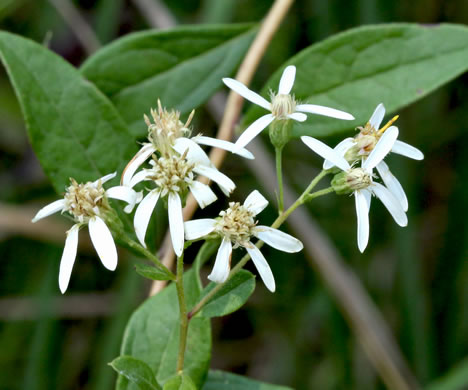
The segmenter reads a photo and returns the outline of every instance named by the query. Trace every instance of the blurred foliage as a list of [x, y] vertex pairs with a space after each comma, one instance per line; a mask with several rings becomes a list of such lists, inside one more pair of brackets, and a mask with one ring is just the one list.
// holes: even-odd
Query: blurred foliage
[[[391, 326], [409, 363], [419, 380], [431, 390], [458, 390], [466, 388], [468, 344], [468, 242], [468, 164], [463, 160], [468, 153], [468, 75], [463, 75], [443, 88], [401, 111], [398, 123], [403, 139], [424, 151], [426, 159], [421, 163], [390, 156], [409, 198], [409, 227], [402, 229], [392, 224], [383, 206], [372, 209], [370, 244], [363, 256], [356, 249], [354, 207], [347, 197], [329, 196], [315, 201], [309, 208], [360, 278]], [[1, 227], [0, 256], [2, 263], [0, 278], [0, 389], [75, 389], [104, 390], [114, 388], [115, 374], [106, 364], [118, 355], [124, 327], [131, 313], [148, 292], [148, 284], [132, 270], [133, 261], [127, 253], [121, 252], [119, 268], [113, 273], [106, 271], [92, 252], [83, 251], [75, 266], [69, 290], [65, 296], [59, 296], [57, 278], [62, 242], [51, 243]], [[271, 294], [260, 284], [244, 308], [227, 317], [212, 320], [214, 335], [211, 367], [299, 389], [379, 389], [383, 386], [321, 281], [300, 254], [292, 256], [264, 248], [276, 279], [278, 292]], [[445, 22], [468, 24], [468, 3], [464, 0], [416, 0], [412, 2], [298, 0], [271, 45], [252, 83], [252, 89], [259, 90], [280, 65], [299, 50], [331, 35], [362, 24], [402, 21], [429, 24]], [[56, 198], [50, 182], [46, 179], [28, 143], [20, 108], [4, 71], [0, 80], [0, 112], [2, 116], [0, 144], [0, 204], [17, 205], [18, 213], [30, 203], [36, 208]], [[86, 60], [86, 55], [70, 28], [47, 0], [2, 0], [0, 4], [0, 28], [45, 44], [77, 67]], [[271, 0], [167, 0], [167, 5], [180, 24], [214, 22], [259, 22], [270, 7]], [[149, 28], [144, 17], [130, 0], [74, 0], [74, 4], [95, 30], [101, 42], [105, 43], [128, 33]], [[286, 147], [285, 171], [297, 172], [289, 180], [296, 190], [303, 189], [311, 177], [311, 164], [317, 168], [321, 162], [297, 141]], [[223, 169], [240, 185], [234, 196], [241, 200], [258, 183], [235, 158], [229, 158]], [[217, 128], [208, 112], [202, 109], [197, 114], [195, 126], [213, 134]], [[274, 209], [269, 207], [264, 223], [274, 220]], [[330, 136], [324, 141], [334, 145], [340, 138]], [[221, 202], [206, 211], [219, 209]]]

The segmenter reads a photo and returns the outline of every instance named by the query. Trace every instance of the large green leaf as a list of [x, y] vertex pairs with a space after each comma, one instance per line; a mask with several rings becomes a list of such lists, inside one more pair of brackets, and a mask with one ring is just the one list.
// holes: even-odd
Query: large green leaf
[[149, 112], [150, 107], [155, 107], [157, 99], [161, 99], [164, 106], [177, 109], [183, 113], [187, 113], [207, 100], [222, 84], [221, 78], [232, 74], [246, 52], [255, 32], [251, 24], [236, 25], [187, 26], [165, 31], [149, 31], [134, 33], [116, 41], [99, 51], [82, 65], [82, 73], [99, 87], [114, 103], [135, 134], [144, 135], [146, 127], [142, 119], [142, 115]]
[[161, 388], [157, 382], [151, 369], [146, 363], [130, 356], [120, 356], [112, 361], [110, 364], [113, 369], [132, 383], [138, 386], [139, 390], [160, 390]]
[[[179, 313], [177, 295], [174, 283], [161, 292], [145, 301], [133, 314], [127, 326], [123, 340], [121, 354], [132, 356], [147, 363], [153, 370], [159, 383], [163, 383], [176, 374], [177, 357], [179, 340]], [[190, 320], [185, 358], [184, 373], [191, 377], [198, 389], [202, 384], [208, 371], [211, 354], [211, 336], [210, 319], [198, 317]], [[200, 294], [201, 289], [196, 281], [197, 277], [193, 269], [184, 275], [184, 283], [188, 307], [193, 306]], [[117, 386], [117, 390], [136, 390], [135, 385], [131, 384], [124, 377], [120, 377]]]
[[174, 377], [168, 380], [164, 385], [163, 390], [197, 390], [196, 386], [195, 385], [189, 376], [182, 374], [182, 375]]
[[250, 379], [242, 376], [236, 375], [221, 371], [215, 370], [210, 370], [206, 381], [203, 387], [203, 390], [292, 390], [291, 388], [287, 387], [269, 384]]
[[[250, 272], [246, 270], [241, 270], [228, 281], [213, 297], [203, 308], [199, 314], [205, 317], [215, 317], [227, 315], [239, 309], [248, 299], [255, 289], [255, 276]], [[201, 295], [205, 295], [211, 291], [216, 285], [215, 283], [210, 283], [205, 289]]]
[[[293, 134], [297, 136], [304, 135], [324, 136], [347, 130], [356, 126], [365, 124], [378, 103], [383, 102], [388, 111], [392, 112], [422, 98], [440, 86], [460, 75], [468, 69], [468, 28], [464, 26], [444, 24], [427, 26], [410, 24], [389, 24], [356, 28], [329, 38], [302, 51], [285, 63], [268, 81], [261, 94], [266, 97], [270, 88], [276, 92], [283, 69], [288, 65], [294, 64], [297, 68], [297, 75], [292, 92], [298, 101], [328, 106], [349, 112], [356, 117], [356, 121], [345, 121], [308, 114], [308, 120], [301, 124], [295, 123]], [[264, 109], [252, 105], [245, 118], [244, 125], [248, 124], [258, 117], [266, 113]]]
[[27, 39], [5, 32], [0, 32], [0, 57], [10, 77], [24, 114], [32, 146], [39, 159], [44, 170], [59, 193], [63, 192], [71, 176], [80, 181], [94, 180], [113, 171], [121, 171], [126, 163], [138, 149], [124, 122], [108, 99], [92, 84], [81, 76], [79, 72], [61, 58], [46, 48]]

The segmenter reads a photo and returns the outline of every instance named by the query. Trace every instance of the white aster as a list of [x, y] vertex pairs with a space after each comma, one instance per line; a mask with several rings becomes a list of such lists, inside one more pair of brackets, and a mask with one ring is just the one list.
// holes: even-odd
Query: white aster
[[277, 229], [257, 224], [254, 217], [268, 205], [268, 201], [256, 190], [247, 197], [242, 205], [236, 202], [231, 202], [228, 209], [220, 213], [220, 217], [216, 219], [202, 219], [185, 222], [185, 239], [190, 240], [198, 239], [213, 232], [223, 238], [218, 251], [213, 269], [208, 278], [217, 283], [224, 283], [229, 276], [232, 250], [240, 246], [246, 249], [253, 261], [266, 287], [271, 291], [275, 292], [275, 281], [269, 265], [260, 251], [250, 240], [255, 237], [263, 241], [276, 249], [291, 253], [302, 251], [303, 245], [299, 240]]
[[128, 203], [124, 211], [129, 212], [139, 200], [141, 195], [127, 187], [117, 186], [105, 190], [102, 185], [116, 176], [115, 172], [92, 182], [80, 184], [71, 178], [71, 185], [67, 188], [64, 198], [53, 202], [39, 210], [31, 222], [35, 223], [41, 219], [58, 212], [70, 214], [76, 222], [68, 232], [60, 264], [59, 277], [59, 287], [63, 294], [67, 289], [77, 252], [79, 228], [88, 224], [91, 240], [101, 261], [106, 268], [113, 271], [117, 265], [117, 250], [111, 232], [105, 222], [107, 213], [112, 212], [107, 198], [122, 200]]
[[231, 78], [222, 78], [225, 85], [249, 101], [271, 112], [259, 118], [255, 121], [244, 131], [235, 144], [237, 148], [241, 148], [245, 146], [271, 123], [275, 120], [281, 120], [290, 119], [301, 122], [305, 121], [308, 117], [303, 113], [309, 113], [331, 117], [346, 120], [353, 120], [355, 119], [351, 114], [331, 108], [323, 106], [311, 104], [298, 104], [295, 99], [290, 93], [293, 87], [296, 73], [296, 66], [290, 65], [285, 68], [281, 77], [277, 94], [271, 93], [271, 102], [269, 102], [263, 97], [247, 88], [243, 83]]
[[[385, 107], [381, 102], [377, 107], [369, 120], [364, 127], [357, 127], [361, 131], [353, 138], [347, 138], [340, 142], [334, 149], [338, 154], [345, 157], [352, 164], [355, 159], [367, 158], [379, 141], [383, 135], [396, 126], [391, 126], [398, 116], [391, 119], [386, 125], [379, 129], [385, 115]], [[406, 212], [408, 209], [408, 201], [401, 185], [394, 175], [390, 171], [387, 165], [382, 161], [375, 167], [388, 189], [393, 193], [395, 197], [401, 201], [401, 205]], [[421, 160], [425, 157], [422, 152], [416, 148], [402, 141], [396, 140], [391, 148], [391, 152], [402, 155], [415, 160]], [[329, 160], [325, 160], [323, 164], [323, 169], [328, 169], [332, 168], [334, 164]]]
[[141, 244], [146, 247], [145, 237], [151, 215], [161, 197], [167, 197], [170, 233], [174, 250], [178, 257], [182, 254], [184, 242], [184, 228], [182, 212], [182, 200], [187, 191], [191, 192], [199, 205], [203, 208], [215, 201], [217, 197], [209, 186], [196, 180], [195, 175], [202, 175], [217, 183], [221, 190], [228, 196], [234, 189], [235, 185], [231, 179], [216, 169], [199, 145], [191, 139], [182, 137], [174, 141], [173, 149], [176, 153], [167, 156], [155, 157], [150, 161], [151, 168], [143, 170], [135, 174], [130, 182], [131, 187], [143, 181], [154, 183], [155, 188], [149, 192], [139, 205], [135, 213], [134, 224], [136, 234]]
[[[384, 133], [366, 159], [364, 160], [359, 168], [353, 168], [343, 156], [342, 153], [340, 153], [314, 138], [306, 136], [301, 137], [302, 141], [315, 152], [325, 159], [330, 161], [334, 165], [344, 171], [343, 179], [345, 187], [354, 193], [358, 224], [357, 222], [358, 249], [362, 252], [366, 249], [369, 237], [369, 219], [368, 215], [371, 202], [371, 194], [380, 199], [398, 225], [403, 226], [407, 226], [407, 217], [403, 205], [406, 198], [402, 189], [392, 193], [388, 188], [379, 183], [373, 181], [373, 169], [381, 164], [384, 157], [389, 153], [393, 146], [398, 135], [398, 129], [392, 126]], [[390, 179], [391, 185], [396, 185]]]
[[[151, 109], [151, 114], [154, 124], [145, 114], [144, 118], [148, 128], [148, 139], [149, 143], [144, 143], [140, 149], [135, 155], [124, 170], [121, 181], [123, 185], [132, 187], [132, 180], [135, 173], [142, 164], [149, 159], [152, 154], [157, 153], [164, 157], [168, 157], [174, 153], [174, 147], [180, 139], [193, 141], [187, 144], [189, 148], [193, 145], [204, 145], [218, 148], [235, 153], [247, 159], [254, 159], [253, 154], [244, 148], [236, 148], [231, 142], [201, 135], [191, 137], [191, 130], [189, 126], [194, 114], [193, 110], [185, 124], [180, 119], [180, 112], [173, 110], [169, 111], [162, 107], [161, 103], [158, 99], [158, 111]], [[204, 156], [208, 161], [208, 157], [204, 151], [200, 149]]]

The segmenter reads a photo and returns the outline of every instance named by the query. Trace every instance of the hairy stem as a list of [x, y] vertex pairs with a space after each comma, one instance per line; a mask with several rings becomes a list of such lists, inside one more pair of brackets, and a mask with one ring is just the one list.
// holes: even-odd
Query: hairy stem
[[185, 298], [184, 288], [183, 283], [183, 254], [177, 258], [177, 267], [176, 286], [179, 305], [180, 319], [180, 329], [179, 348], [177, 364], [177, 372], [180, 373], [183, 369], [188, 329], [188, 323], [187, 308]]
[[275, 150], [276, 169], [278, 185], [278, 209], [280, 215], [284, 210], [284, 203], [283, 188], [282, 167], [282, 147], [276, 147]]

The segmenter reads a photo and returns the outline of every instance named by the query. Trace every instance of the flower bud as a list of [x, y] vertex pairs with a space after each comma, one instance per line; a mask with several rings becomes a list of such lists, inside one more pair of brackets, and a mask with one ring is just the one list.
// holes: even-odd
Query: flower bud
[[287, 119], [283, 120], [277, 120], [273, 121], [271, 125], [270, 124], [269, 134], [271, 142], [275, 148], [282, 149], [289, 141], [291, 137], [291, 133], [293, 122], [291, 119]]

